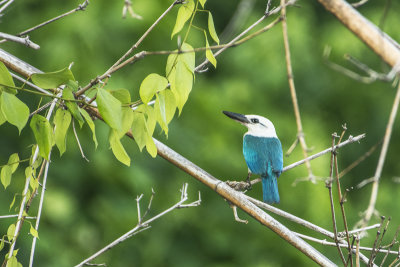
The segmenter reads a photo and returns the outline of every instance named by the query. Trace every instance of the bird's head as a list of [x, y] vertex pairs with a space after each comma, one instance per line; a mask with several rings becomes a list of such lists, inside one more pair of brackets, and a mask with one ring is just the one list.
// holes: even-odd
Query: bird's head
[[254, 136], [265, 137], [273, 137], [277, 138], [275, 128], [272, 122], [266, 118], [261, 116], [255, 115], [245, 115], [237, 113], [227, 111], [223, 111], [224, 114], [230, 118], [233, 119], [248, 128], [248, 132], [245, 134], [249, 134]]

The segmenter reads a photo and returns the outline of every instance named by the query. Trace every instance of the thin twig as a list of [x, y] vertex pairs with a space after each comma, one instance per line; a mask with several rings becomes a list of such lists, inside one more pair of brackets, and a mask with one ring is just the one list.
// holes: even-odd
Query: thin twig
[[380, 155], [374, 177], [369, 204], [362, 220], [362, 226], [365, 226], [370, 220], [375, 209], [376, 200], [378, 195], [379, 183], [381, 177], [382, 171], [385, 161], [389, 145], [394, 123], [399, 105], [400, 99], [400, 82], [399, 82], [396, 94], [392, 108], [386, 128], [386, 129]]
[[40, 46], [29, 39], [29, 37], [24, 37], [24, 38], [1, 32], [0, 33], [0, 38], [2, 38], [6, 40], [22, 44], [28, 47], [32, 48], [36, 50], [40, 49]]
[[1, 14], [10, 4], [14, 2], [14, 0], [10, 0], [0, 8], [0, 16]]
[[[149, 228], [149, 224], [170, 212], [176, 209], [178, 209], [185, 205], [184, 203], [188, 200], [187, 191], [188, 185], [186, 182], [183, 186], [181, 190], [181, 199], [177, 203], [173, 205], [169, 208], [155, 216], [143, 222], [139, 223], [132, 229], [121, 236], [94, 254], [75, 266], [75, 267], [82, 266], [91, 261], [108, 250], [136, 234], [141, 230], [147, 229]], [[140, 196], [138, 199], [140, 200]]]
[[[12, 215], [1, 215], [0, 218], [1, 219], [13, 218], [18, 217], [18, 214], [14, 214]], [[36, 219], [36, 217], [34, 217], [28, 216], [30, 217], [25, 217], [25, 219]]]
[[246, 220], [240, 219], [237, 213], [237, 206], [233, 205], [231, 205], [231, 209], [232, 208], [235, 220], [236, 221], [240, 223], [248, 224], [248, 220]]
[[[336, 243], [311, 237], [300, 233], [295, 233], [300, 237], [323, 245], [332, 246], [337, 246], [337, 244]], [[360, 245], [359, 250], [372, 251], [373, 249], [374, 248], [365, 247], [361, 247]], [[339, 244], [339, 246], [343, 247], [347, 247], [347, 244]], [[379, 252], [383, 253], [387, 253], [387, 250], [382, 250]], [[397, 254], [397, 252], [393, 251], [391, 251], [390, 254]], [[356, 251], [357, 247], [358, 246], [354, 247], [353, 245], [352, 249]], [[376, 266], [375, 264], [372, 265]]]
[[[288, 34], [287, 25], [286, 11], [285, 0], [281, 0], [281, 8], [282, 6], [281, 15], [282, 19], [283, 17], [282, 24], [282, 29], [284, 45], [285, 53], [286, 66], [291, 97], [295, 115], [297, 128], [297, 139], [298, 139], [302, 149], [305, 160], [308, 156], [308, 148], [305, 139], [303, 129], [298, 102], [294, 81], [291, 60], [291, 56], [289, 42]], [[306, 160], [305, 162], [308, 172], [308, 177], [311, 182], [315, 180], [314, 176], [312, 172], [310, 161]]]
[[46, 21], [28, 29], [18, 34], [18, 36], [23, 36], [35, 30], [53, 22], [78, 11], [84, 11], [89, 4], [89, 0], [85, 0], [84, 2], [77, 7], [65, 13]]
[[[280, 209], [268, 204], [253, 198], [249, 196], [245, 195], [247, 199], [259, 207], [289, 220], [305, 227], [321, 234], [332, 239], [336, 238], [335, 237], [334, 233], [327, 230], [308, 221], [298, 217], [290, 213], [284, 211]], [[376, 228], [375, 224], [374, 226], [370, 226], [363, 229], [358, 229], [354, 231], [365, 231]], [[363, 262], [368, 263], [368, 258], [361, 253], [360, 256]], [[344, 246], [348, 246], [345, 240], [340, 239], [338, 242]], [[353, 249], [354, 254], [355, 253], [355, 249]], [[378, 223], [378, 228], [380, 225]], [[338, 236], [339, 238], [339, 233]]]
[[[270, 11], [268, 10], [265, 12], [263, 16], [246, 29], [237, 36], [231, 40], [228, 44], [229, 45], [233, 44], [244, 36], [258, 25], [267, 18], [272, 15], [277, 14], [281, 11], [282, 7], [283, 6], [278, 6]], [[195, 70], [197, 72], [202, 72], [205, 66], [209, 63], [208, 59], [205, 59], [205, 61], [196, 67]], [[216, 57], [228, 48], [230, 46], [226, 46], [214, 53], [215, 58]], [[290, 0], [286, 2], [284, 6], [288, 6], [293, 5], [298, 1], [296, 0]]]
[[388, 249], [386, 254], [383, 259], [380, 266], [384, 266], [383, 265], [387, 258], [391, 250], [391, 249], [396, 242], [398, 234], [399, 234], [400, 227], [400, 225], [397, 229], [395, 234], [393, 238], [391, 243], [388, 245]]
[[[340, 182], [339, 177], [339, 172], [337, 156], [337, 151], [335, 151], [334, 153], [333, 151], [334, 159], [334, 163], [335, 173], [338, 190], [338, 197], [341, 209], [342, 217], [345, 230], [345, 233], [348, 245], [348, 249], [350, 265], [353, 266], [352, 255], [349, 233], [346, 216], [345, 212], [344, 205], [345, 200], [343, 195], [342, 195]], [[339, 139], [338, 144], [340, 144], [341, 140], [342, 140], [347, 129], [346, 124], [344, 124], [342, 133]], [[345, 265], [348, 265], [348, 261], [347, 261]]]
[[82, 158], [83, 158], [88, 162], [89, 162], [88, 158], [85, 155], [83, 151], [82, 147], [80, 143], [79, 138], [76, 131], [75, 124], [75, 119], [73, 119], [72, 122], [73, 129], [74, 135], [78, 145], [79, 149], [81, 153]]
[[368, 266], [372, 266], [373, 263], [376, 256], [378, 244], [378, 241], [381, 234], [383, 223], [385, 219], [385, 218], [383, 215], [381, 218], [380, 228], [377, 232], [375, 240], [373, 245], [372, 250], [368, 264]]
[[380, 141], [373, 146], [363, 155], [344, 169], [339, 173], [339, 178], [341, 178], [349, 172], [363, 161], [371, 155], [382, 142], [383, 141]]
[[[28, 176], [25, 181], [25, 184], [23, 192], [23, 197], [21, 203], [15, 230], [14, 234], [15, 240], [14, 239], [11, 245], [8, 254], [8, 260], [12, 257], [16, 242], [16, 239], [18, 235], [19, 231], [21, 227], [23, 214], [25, 210], [25, 206], [26, 202], [27, 192], [29, 188], [31, 176]], [[47, 120], [49, 120], [54, 110], [56, 103], [56, 99], [52, 101], [52, 105], [50, 106], [49, 111], [46, 117]], [[39, 147], [37, 146], [34, 153], [32, 160], [32, 165], [35, 161], [36, 162], [39, 152]]]
[[[332, 150], [331, 155], [330, 168], [329, 179], [327, 179], [326, 183], [326, 187], [328, 188], [330, 204], [331, 214], [332, 224], [334, 236], [334, 240], [337, 246], [336, 246], [338, 250], [339, 255], [345, 267], [347, 265], [342, 251], [340, 247], [338, 236], [337, 226], [336, 219], [332, 190], [333, 178], [334, 165], [336, 150], [333, 149], [335, 146], [335, 140], [338, 136], [335, 132], [333, 135], [332, 133]], [[348, 244], [349, 246], [349, 241]]]
[[149, 34], [155, 27], [170, 11], [175, 5], [183, 3], [182, 2], [182, 0], [175, 0], [160, 16], [146, 31], [132, 47], [119, 59], [102, 75], [94, 79], [87, 85], [81, 89], [77, 91], [75, 95], [78, 97], [79, 96], [83, 94], [92, 87], [107, 77], [109, 77], [112, 72], [114, 72], [114, 68], [115, 68], [128, 56], [136, 49]]
[[[46, 184], [48, 175], [48, 171], [50, 163], [50, 161], [46, 161], [46, 164], [43, 178], [41, 195], [38, 210], [36, 222], [35, 229], [37, 232], [39, 228], [40, 221], [43, 205], [44, 197], [46, 188]], [[36, 241], [37, 241], [37, 237], [33, 235], [33, 239], [31, 249], [30, 259], [29, 263], [29, 267], [32, 267], [34, 258]], [[49, 157], [50, 159], [51, 152], [49, 153]]]

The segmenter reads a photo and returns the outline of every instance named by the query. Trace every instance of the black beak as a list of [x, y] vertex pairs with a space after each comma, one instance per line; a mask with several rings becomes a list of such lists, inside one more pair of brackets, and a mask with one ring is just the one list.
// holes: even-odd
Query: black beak
[[237, 113], [227, 111], [223, 111], [224, 114], [230, 118], [235, 120], [241, 123], [250, 123], [250, 122], [245, 115]]

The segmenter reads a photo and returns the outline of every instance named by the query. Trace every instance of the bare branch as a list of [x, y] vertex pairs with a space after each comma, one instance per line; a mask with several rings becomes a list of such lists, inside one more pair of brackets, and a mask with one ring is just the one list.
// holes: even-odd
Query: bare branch
[[392, 67], [396, 66], [400, 61], [400, 45], [382, 31], [375, 25], [363, 16], [347, 2], [343, 0], [318, 0], [327, 10], [333, 14], [350, 30], [361, 40], [365, 43], [378, 55], [387, 63]]
[[40, 49], [40, 46], [37, 44], [31, 41], [28, 36], [24, 38], [20, 37], [19, 37], [5, 33], [0, 32], [0, 38], [5, 38], [3, 39], [7, 40], [25, 45], [28, 47], [32, 48], [36, 50]]
[[[188, 200], [187, 191], [188, 185], [189, 184], [185, 183], [180, 191], [181, 191], [181, 198], [178, 202], [162, 212], [155, 216], [143, 222], [142, 223], [140, 217], [138, 219], [138, 224], [133, 228], [97, 252], [80, 263], [75, 266], [76, 267], [85, 265], [94, 259], [108, 250], [114, 247], [120, 243], [137, 234], [141, 232], [150, 228], [149, 224], [154, 221], [174, 210], [184, 207], [190, 207], [194, 206], [193, 203], [197, 203], [198, 200], [192, 203], [184, 204]], [[139, 202], [143, 195], [140, 195], [136, 200], [139, 206]], [[138, 216], [140, 216], [140, 209], [138, 207]]]
[[83, 151], [82, 147], [80, 143], [79, 138], [76, 131], [75, 125], [75, 121], [73, 118], [72, 123], [74, 135], [78, 145], [79, 149], [81, 153], [82, 158], [83, 158], [88, 162], [89, 162], [88, 158], [85, 155]]
[[74, 13], [78, 11], [84, 11], [89, 4], [89, 0], [85, 0], [82, 4], [78, 5], [78, 7], [58, 16], [39, 24], [18, 34], [18, 36], [23, 36], [35, 30], [44, 26], [60, 19]]
[[[289, 42], [287, 27], [286, 8], [285, 4], [285, 0], [281, 0], [281, 8], [282, 6], [281, 15], [283, 19], [282, 24], [282, 28], [284, 44], [285, 54], [286, 66], [291, 97], [295, 115], [297, 128], [297, 139], [298, 139], [302, 149], [304, 158], [307, 159], [308, 155], [308, 150], [304, 135], [301, 119], [299, 107], [296, 92], [293, 75], [291, 60], [291, 56]], [[314, 181], [314, 176], [312, 172], [310, 161], [306, 160], [305, 162], [308, 172], [308, 177], [310, 181]]]
[[375, 205], [377, 198], [379, 185], [379, 181], [381, 177], [382, 171], [385, 161], [389, 145], [393, 127], [399, 105], [400, 99], [400, 82], [398, 85], [397, 91], [389, 118], [386, 129], [380, 155], [374, 177], [370, 199], [368, 207], [362, 220], [362, 226], [364, 226], [368, 223], [372, 216], [375, 209]]
[[6, 3], [0, 8], [0, 16], [1, 14], [8, 6], [14, 2], [14, 0], [9, 0], [8, 2], [4, 1], [2, 1], [2, 3]]
[[[46, 188], [46, 184], [48, 175], [48, 171], [50, 163], [50, 161], [46, 161], [45, 169], [43, 178], [41, 195], [39, 204], [36, 222], [35, 226], [35, 230], [38, 231], [39, 227], [40, 221], [43, 205], [44, 197]], [[32, 267], [34, 258], [36, 241], [37, 241], [37, 237], [33, 235], [33, 239], [31, 249], [30, 259], [29, 263], [29, 267]], [[51, 152], [49, 153], [49, 157], [50, 159]]]

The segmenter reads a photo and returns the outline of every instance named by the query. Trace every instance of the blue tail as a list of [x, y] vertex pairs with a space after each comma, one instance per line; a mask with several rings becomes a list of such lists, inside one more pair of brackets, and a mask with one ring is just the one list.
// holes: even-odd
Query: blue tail
[[275, 203], [279, 203], [280, 199], [278, 190], [277, 179], [276, 177], [272, 175], [273, 176], [262, 177], [262, 181], [263, 201], [271, 204]]

